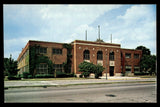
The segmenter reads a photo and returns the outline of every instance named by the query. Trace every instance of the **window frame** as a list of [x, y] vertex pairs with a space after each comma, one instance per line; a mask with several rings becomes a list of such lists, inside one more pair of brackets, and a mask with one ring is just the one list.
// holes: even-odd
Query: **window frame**
[[[36, 74], [48, 74], [48, 64], [45, 63], [41, 63], [37, 65], [36, 68]], [[45, 70], [46, 70], [46, 71], [45, 72]]]
[[62, 49], [60, 48], [52, 48], [52, 54], [55, 55], [62, 55]]
[[86, 60], [90, 60], [90, 51], [88, 50], [84, 50], [83, 53], [83, 59]]
[[113, 51], [109, 53], [109, 60], [114, 61], [115, 58], [114, 53]]
[[103, 52], [101, 51], [97, 51], [97, 60], [103, 60]]
[[125, 53], [125, 58], [131, 58], [131, 53]]
[[136, 53], [134, 55], [134, 59], [139, 59], [140, 55]]

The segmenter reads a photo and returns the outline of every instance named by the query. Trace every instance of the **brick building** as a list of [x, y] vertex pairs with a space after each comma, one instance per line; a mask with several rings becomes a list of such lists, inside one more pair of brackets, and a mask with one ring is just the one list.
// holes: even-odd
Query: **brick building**
[[[72, 55], [71, 61], [72, 61], [70, 68], [72, 74], [73, 72], [77, 75], [79, 75], [82, 73], [78, 71], [78, 65], [82, 62], [84, 61], [91, 62], [94, 64], [100, 64], [106, 69], [103, 71], [103, 75], [106, 75], [106, 71], [108, 76], [116, 76], [121, 75], [122, 72], [129, 73], [127, 74], [132, 74], [136, 71], [140, 71], [139, 63], [142, 55], [142, 51], [138, 50], [128, 49], [123, 49], [120, 44], [109, 43], [101, 42], [86, 41], [80, 40], [76, 40], [70, 43], [72, 47], [71, 53]], [[62, 43], [49, 42], [41, 41], [36, 41], [30, 40], [22, 51], [19, 56], [17, 60], [18, 60], [18, 69], [20, 69], [19, 73], [29, 71], [29, 67], [30, 63], [29, 59], [31, 58], [29, 52], [30, 46], [38, 45], [40, 47], [36, 49], [36, 53], [42, 54], [50, 59], [53, 63], [53, 71], [56, 69], [58, 71], [64, 72], [64, 69], [62, 65], [66, 60], [67, 58], [67, 49], [62, 46], [66, 43]], [[40, 63], [35, 69], [36, 74], [44, 74], [48, 73], [48, 65], [45, 63]]]

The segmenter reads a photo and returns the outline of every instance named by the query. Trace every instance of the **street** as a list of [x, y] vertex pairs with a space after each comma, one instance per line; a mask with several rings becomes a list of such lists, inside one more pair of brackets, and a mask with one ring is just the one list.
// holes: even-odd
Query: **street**
[[147, 103], [156, 103], [157, 101], [156, 97], [157, 99], [156, 83], [145, 83], [141, 82], [143, 83], [126, 83], [110, 84], [106, 84], [86, 85], [78, 85], [72, 86], [52, 87], [40, 87], [20, 88], [8, 88], [10, 89], [4, 91], [4, 102], [7, 103], [11, 102], [18, 103], [24, 103], [28, 102], [33, 103], [40, 102], [38, 103], [47, 102], [51, 102], [49, 103], [56, 102], [71, 102], [69, 103], [76, 102], [85, 102], [83, 103], [91, 102], [116, 103], [142, 103], [146, 102]]

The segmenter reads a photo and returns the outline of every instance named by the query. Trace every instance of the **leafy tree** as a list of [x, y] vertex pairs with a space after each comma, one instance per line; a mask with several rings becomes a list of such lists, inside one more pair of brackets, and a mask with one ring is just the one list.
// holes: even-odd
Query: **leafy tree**
[[155, 55], [151, 55], [150, 53], [150, 49], [147, 48], [143, 46], [139, 46], [135, 49], [142, 50], [142, 57], [140, 61], [140, 71], [147, 72], [151, 73], [149, 74], [152, 75], [154, 73], [156, 73], [156, 56]]
[[6, 75], [8, 74], [9, 76], [13, 76], [17, 75], [17, 71], [18, 73], [19, 69], [17, 69], [17, 61], [13, 61], [15, 60], [11, 58], [13, 57], [10, 55], [10, 58], [4, 58], [4, 70], [7, 74]]
[[98, 64], [99, 65], [93, 65], [95, 64], [91, 63], [85, 61], [79, 64], [79, 66], [80, 69], [79, 70], [80, 72], [84, 72], [80, 75], [84, 75], [85, 78], [89, 76], [91, 74], [89, 73], [94, 73], [95, 74], [95, 78], [99, 78], [99, 76], [102, 76], [102, 73], [104, 69], [103, 66], [102, 66]]
[[94, 71], [95, 75], [95, 78], [99, 78], [99, 76], [102, 76], [102, 72], [103, 72], [105, 68], [102, 66], [98, 64], [97, 66], [96, 64], [96, 70]]
[[72, 47], [71, 44], [63, 44], [63, 48], [66, 48], [67, 50], [67, 58], [65, 62], [63, 64], [64, 69], [65, 73], [71, 73], [71, 65], [72, 61], [71, 60], [72, 56], [71, 51], [72, 51]]
[[144, 46], [139, 46], [135, 49], [138, 50], [142, 50], [142, 56], [147, 55], [152, 55], [150, 53], [150, 49], [149, 49]]

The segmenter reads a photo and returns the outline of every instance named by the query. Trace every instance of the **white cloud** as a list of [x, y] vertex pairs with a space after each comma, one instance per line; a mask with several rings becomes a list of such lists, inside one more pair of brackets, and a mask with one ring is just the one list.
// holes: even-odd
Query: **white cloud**
[[[151, 10], [151, 6], [147, 5], [131, 5], [122, 16], [120, 8], [125, 5], [4, 5], [4, 22], [6, 31], [4, 33], [6, 37], [4, 37], [4, 49], [5, 54], [14, 52], [19, 51], [24, 47], [29, 40], [39, 40], [57, 42], [71, 42], [76, 39], [85, 40], [85, 30], [87, 30], [87, 39], [91, 41], [95, 41], [98, 36], [98, 30], [96, 25], [96, 27], [91, 24], [97, 25], [97, 23], [101, 22], [101, 17], [103, 16], [103, 19], [106, 19], [107, 15], [111, 10], [116, 9], [120, 12], [117, 16], [110, 19], [102, 22], [101, 29], [101, 38], [105, 41], [110, 43], [110, 35], [112, 32], [113, 38], [113, 43], [120, 43], [122, 48], [131, 48], [135, 46], [135, 41], [138, 46], [138, 43], [144, 43], [144, 41], [155, 40], [156, 31], [156, 27], [155, 16]], [[14, 32], [8, 30], [7, 25], [13, 25], [16, 31]], [[154, 44], [152, 47], [154, 48]]]
[[124, 20], [125, 20], [126, 24], [129, 24], [139, 21], [143, 22], [141, 21], [146, 21], [150, 20], [150, 18], [153, 14], [153, 13], [150, 8], [152, 7], [149, 5], [136, 5], [134, 6], [130, 7], [132, 8], [127, 9], [125, 15], [121, 15], [116, 17]]

